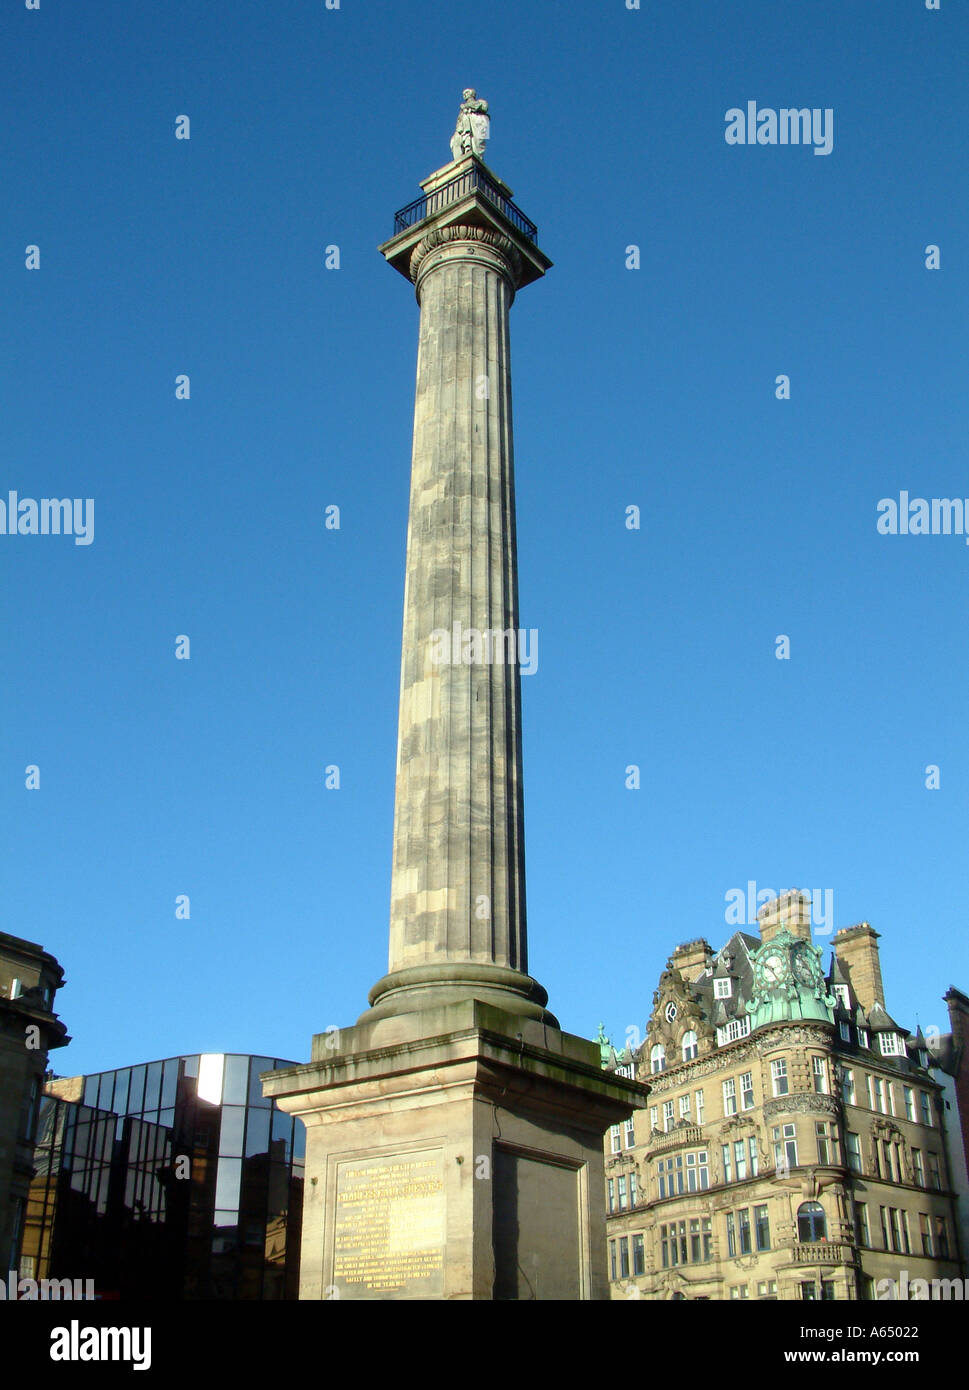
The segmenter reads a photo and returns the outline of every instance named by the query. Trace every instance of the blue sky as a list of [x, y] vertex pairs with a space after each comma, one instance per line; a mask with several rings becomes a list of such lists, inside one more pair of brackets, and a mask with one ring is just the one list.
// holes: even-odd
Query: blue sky
[[[969, 555], [963, 536], [879, 536], [875, 505], [884, 496], [969, 497], [965, 420], [967, 16], [950, 0], [935, 14], [920, 0], [658, 4], [422, 4], [167, 0], [42, 1], [40, 10], [3, 8], [0, 79], [8, 96], [0, 280], [4, 306], [0, 496], [95, 498], [95, 540], [0, 535], [3, 617], [0, 747], [4, 930], [44, 943], [69, 977], [57, 1003], [75, 1042], [52, 1060], [58, 1073], [90, 1071], [182, 1052], [239, 1051], [306, 1059], [313, 1032], [355, 1021], [386, 962], [400, 632], [417, 323], [414, 295], [375, 251], [424, 176], [444, 164], [462, 87], [472, 84], [492, 105], [488, 163], [511, 187], [555, 265], [512, 309], [521, 625], [539, 630], [539, 672], [523, 681], [530, 966], [568, 1030], [642, 1028], [660, 969], [682, 939], [726, 940], [725, 894], [747, 886], [832, 890], [835, 928], [867, 918], [880, 933], [888, 1006], [904, 1024], [945, 1027], [944, 989], [969, 986], [966, 607]], [[833, 110], [834, 149], [727, 145], [724, 113], [749, 102]], [[341, 506], [341, 530], [323, 529], [326, 505]], [[176, 635], [191, 637], [191, 661], [175, 660]], [[322, 769], [336, 763], [342, 788], [326, 791]], [[926, 245], [941, 247], [941, 270], [925, 269]], [[174, 398], [179, 373], [191, 377], [191, 400]], [[775, 399], [777, 375], [790, 375], [791, 399]], [[177, 895], [190, 895], [191, 919], [175, 919]], [[641, 507], [641, 530], [625, 529], [628, 505]], [[627, 765], [641, 767], [640, 790], [625, 789]], [[191, 140], [174, 139], [180, 114], [191, 117]], [[324, 247], [336, 244], [341, 268], [324, 269]], [[40, 269], [25, 269], [26, 246], [40, 246]], [[40, 789], [25, 789], [26, 766], [40, 766]]]

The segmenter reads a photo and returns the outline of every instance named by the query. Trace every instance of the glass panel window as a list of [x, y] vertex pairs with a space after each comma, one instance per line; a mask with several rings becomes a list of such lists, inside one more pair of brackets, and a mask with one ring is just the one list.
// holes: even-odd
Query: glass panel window
[[842, 1008], [848, 1010], [850, 1006], [849, 997], [849, 993], [847, 985], [843, 984], [837, 984], [834, 986], [835, 994]]
[[180, 1061], [177, 1057], [165, 1061], [163, 1065], [163, 1074], [161, 1086], [160, 1109], [173, 1108], [176, 1102], [178, 1081], [180, 1070]]
[[927, 1155], [928, 1164], [929, 1182], [930, 1187], [936, 1190], [941, 1190], [941, 1183], [939, 1158], [936, 1153], [929, 1151]]
[[249, 1106], [268, 1107], [272, 1104], [270, 1099], [263, 1096], [260, 1078], [260, 1073], [273, 1070], [273, 1059], [260, 1056], [250, 1058], [250, 1077], [248, 1095], [248, 1102]]
[[723, 1114], [730, 1115], [737, 1113], [736, 1082], [734, 1078], [730, 1078], [722, 1082], [723, 1102]]
[[906, 1119], [912, 1122], [916, 1121], [916, 1114], [913, 1089], [908, 1086], [903, 1086], [903, 1094]]
[[[611, 1239], [609, 1243], [610, 1267], [610, 1277], [613, 1282], [617, 1279], [617, 1264], [616, 1241]], [[666, 1262], [666, 1258], [665, 1241], [663, 1247], [663, 1263], [665, 1268]]]
[[620, 1211], [625, 1210], [627, 1206], [627, 1181], [625, 1175], [620, 1175], [617, 1180], [617, 1193], [618, 1207]]
[[842, 1071], [841, 1077], [842, 1093], [842, 1099], [845, 1104], [855, 1105], [855, 1084], [854, 1073], [852, 1069], [845, 1067]]
[[115, 1076], [115, 1072], [107, 1072], [100, 1075], [99, 1091], [97, 1102], [97, 1108], [104, 1110], [111, 1110]]
[[634, 1207], [637, 1203], [637, 1182], [636, 1175], [634, 1172], [629, 1174], [629, 1199], [630, 1207]]
[[728, 978], [719, 978], [714, 980], [714, 997], [717, 999], [726, 999], [731, 997], [732, 991], [732, 981]]
[[144, 1105], [144, 1113], [149, 1114], [158, 1109], [160, 1100], [162, 1075], [162, 1061], [148, 1064]]
[[738, 1234], [740, 1253], [744, 1255], [751, 1253], [751, 1230], [749, 1214], [749, 1209], [745, 1208], [739, 1210], [737, 1214], [738, 1222]]
[[753, 1207], [757, 1251], [763, 1251], [770, 1249], [770, 1237], [768, 1207], [766, 1203]]
[[723, 1172], [723, 1179], [724, 1183], [730, 1183], [733, 1179], [732, 1171], [731, 1150], [729, 1144], [726, 1144], [721, 1147], [721, 1153]]
[[728, 1256], [732, 1258], [736, 1257], [737, 1251], [735, 1220], [733, 1212], [726, 1212], [726, 1228]]
[[948, 1259], [950, 1254], [948, 1232], [944, 1216], [938, 1215], [935, 1217], [936, 1237], [939, 1257], [942, 1259]]
[[824, 1210], [820, 1203], [811, 1201], [802, 1203], [798, 1210], [797, 1216], [798, 1230], [798, 1242], [803, 1243], [812, 1243], [820, 1241], [826, 1238], [826, 1222]]
[[672, 1129], [674, 1121], [674, 1101], [671, 1099], [663, 1102], [663, 1128], [664, 1132], [668, 1132]]
[[754, 1107], [754, 1096], [752, 1076], [752, 1072], [748, 1072], [741, 1075], [740, 1081], [741, 1087], [742, 1109], [747, 1110]]
[[919, 1092], [919, 1096], [921, 1112], [921, 1117], [923, 1125], [930, 1127], [932, 1126], [932, 1117], [929, 1097], [926, 1092]]
[[696, 1058], [698, 1051], [697, 1033], [694, 1030], [684, 1032], [681, 1045], [682, 1058], [685, 1062]]
[[712, 1257], [712, 1218], [706, 1217], [701, 1219], [701, 1231], [703, 1243], [703, 1261], [709, 1261]]
[[734, 1142], [734, 1166], [737, 1179], [742, 1180], [746, 1178], [747, 1174], [747, 1167], [746, 1148], [745, 1141], [741, 1139]]
[[867, 1204], [863, 1202], [854, 1202], [856, 1239], [859, 1245], [868, 1247], [870, 1243]]
[[218, 1208], [230, 1210], [238, 1207], [241, 1178], [241, 1158], [229, 1158], [219, 1157], [218, 1166], [215, 1203]]
[[826, 1061], [823, 1057], [815, 1055], [812, 1059], [813, 1085], [816, 1093], [826, 1094], [828, 1090]]
[[679, 1098], [679, 1113], [681, 1119], [689, 1120], [690, 1116], [690, 1096], [688, 1092]]
[[629, 1259], [628, 1238], [624, 1237], [618, 1239], [619, 1254], [620, 1272], [620, 1278], [628, 1278], [629, 1274]]
[[860, 1137], [856, 1132], [846, 1131], [845, 1135], [848, 1165], [854, 1171], [859, 1173], [863, 1172], [860, 1142]]
[[268, 1154], [269, 1150], [270, 1124], [271, 1116], [269, 1110], [249, 1108], [245, 1150], [247, 1156], [258, 1154]]
[[786, 1059], [774, 1059], [770, 1065], [773, 1092], [774, 1096], [787, 1095], [789, 1090], [787, 1063]]
[[650, 1061], [650, 1067], [651, 1073], [657, 1073], [663, 1071], [666, 1065], [665, 1054], [665, 1049], [662, 1044], [656, 1044], [651, 1048]]
[[658, 1129], [658, 1106], [654, 1105], [650, 1107], [649, 1113], [651, 1129], [654, 1130]]
[[922, 1255], [931, 1257], [934, 1255], [934, 1249], [932, 1229], [928, 1215], [924, 1213], [920, 1213], [919, 1218], [921, 1242], [922, 1246]]
[[851, 1037], [850, 1026], [846, 1021], [840, 1020], [838, 1025], [840, 1038], [846, 1042], [850, 1042]]
[[607, 1180], [607, 1195], [608, 1209], [609, 1213], [613, 1213], [616, 1209], [615, 1196], [615, 1180], [611, 1178]]
[[750, 1171], [752, 1176], [758, 1176], [758, 1145], [756, 1136], [751, 1136], [748, 1141], [749, 1156], [750, 1164]]
[[782, 1126], [773, 1126], [772, 1133], [775, 1167], [780, 1174], [798, 1164], [796, 1133], [796, 1126], [792, 1123], [787, 1123]]
[[130, 1083], [127, 1107], [127, 1114], [136, 1114], [141, 1113], [143, 1106], [144, 1091], [146, 1074], [147, 1069], [145, 1065], [139, 1065], [130, 1069]]
[[225, 1062], [223, 1103], [245, 1105], [248, 1092], [249, 1057], [245, 1056], [226, 1054]]
[[615, 1124], [610, 1127], [610, 1142], [611, 1152], [615, 1154], [620, 1152], [622, 1146], [621, 1129], [619, 1124]]
[[631, 1115], [625, 1124], [625, 1144], [627, 1148], [633, 1147], [635, 1143], [635, 1137], [634, 1120]]
[[826, 1166], [830, 1163], [830, 1155], [828, 1137], [828, 1130], [826, 1122], [816, 1122], [815, 1126], [818, 1161], [819, 1165]]
[[889, 1216], [891, 1236], [891, 1248], [896, 1253], [901, 1253], [902, 1249], [899, 1216], [898, 1210], [894, 1208], [889, 1208]]
[[243, 1152], [243, 1135], [245, 1115], [245, 1109], [241, 1106], [227, 1106], [222, 1109], [219, 1153], [228, 1156], [241, 1156]]
[[923, 1163], [921, 1150], [913, 1148], [912, 1152], [913, 1174], [915, 1183], [920, 1187], [924, 1187], [925, 1183]]
[[632, 1237], [633, 1275], [644, 1275], [645, 1269], [644, 1235], [635, 1233]]
[[869, 1048], [869, 1034], [867, 1029], [863, 1027], [858, 1027], [858, 1046], [867, 1049]]
[[696, 1120], [697, 1124], [702, 1124], [704, 1117], [704, 1093], [702, 1089], [695, 1091], [694, 1096]]

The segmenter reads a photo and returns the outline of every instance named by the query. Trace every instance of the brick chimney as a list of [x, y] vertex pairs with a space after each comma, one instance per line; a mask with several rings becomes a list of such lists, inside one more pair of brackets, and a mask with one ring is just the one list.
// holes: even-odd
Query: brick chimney
[[765, 904], [757, 913], [759, 928], [762, 941], [767, 942], [784, 928], [800, 939], [811, 942], [811, 902], [809, 894], [798, 889], [790, 889]]
[[672, 964], [691, 984], [703, 972], [713, 955], [713, 950], [706, 939], [699, 938], [677, 946], [672, 955]]
[[876, 1002], [883, 1007], [885, 1003], [878, 946], [879, 933], [875, 932], [867, 921], [857, 925], [839, 930], [834, 936], [832, 943], [836, 955], [846, 969], [851, 986], [866, 1015]]

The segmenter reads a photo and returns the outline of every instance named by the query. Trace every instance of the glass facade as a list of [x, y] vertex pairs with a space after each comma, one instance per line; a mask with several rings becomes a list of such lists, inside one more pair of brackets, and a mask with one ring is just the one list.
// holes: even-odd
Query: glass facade
[[258, 1074], [294, 1064], [269, 1057], [201, 1053], [84, 1077], [80, 1103], [44, 1096], [23, 1247], [22, 1278], [93, 1278], [98, 1296], [185, 1299], [297, 1299], [305, 1139], [305, 1126], [263, 1097]]

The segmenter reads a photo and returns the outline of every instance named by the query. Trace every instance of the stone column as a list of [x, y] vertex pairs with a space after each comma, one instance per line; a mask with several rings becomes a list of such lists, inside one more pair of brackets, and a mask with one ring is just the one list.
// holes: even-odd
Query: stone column
[[408, 264], [421, 308], [404, 605], [388, 975], [372, 989], [370, 1019], [475, 996], [551, 1023], [546, 992], [527, 975], [523, 833], [521, 706], [509, 330], [508, 315], [521, 272], [521, 260], [512, 239], [487, 226], [452, 224], [434, 227], [415, 245]]

